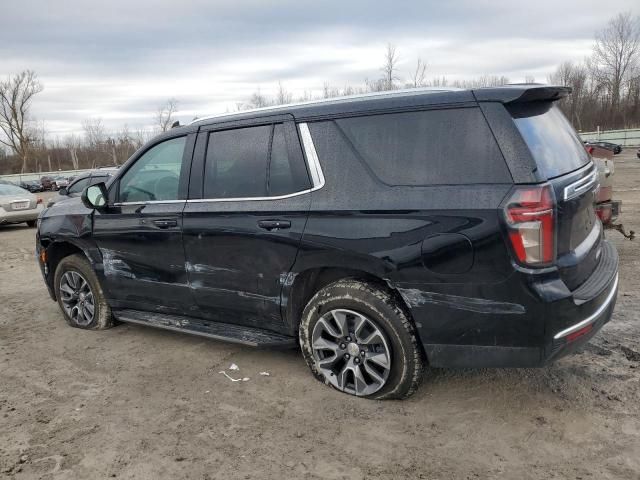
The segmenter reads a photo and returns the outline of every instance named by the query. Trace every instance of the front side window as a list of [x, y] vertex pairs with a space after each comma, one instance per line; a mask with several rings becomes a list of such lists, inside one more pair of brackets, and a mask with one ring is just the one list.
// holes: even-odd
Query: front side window
[[142, 155], [120, 179], [119, 202], [165, 201], [178, 199], [179, 183], [186, 137], [180, 137], [164, 141], [156, 145]]

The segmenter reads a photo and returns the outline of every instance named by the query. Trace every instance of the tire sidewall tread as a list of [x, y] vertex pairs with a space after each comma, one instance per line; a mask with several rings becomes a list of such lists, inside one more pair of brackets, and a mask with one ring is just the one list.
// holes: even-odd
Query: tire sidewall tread
[[[387, 383], [381, 390], [363, 398], [383, 400], [405, 398], [413, 394], [418, 387], [422, 377], [423, 367], [423, 357], [414, 325], [408, 316], [390, 293], [370, 283], [354, 279], [343, 279], [326, 286], [315, 294], [304, 309], [299, 330], [299, 341], [305, 359], [315, 377], [320, 381], [332, 386], [316, 366], [310, 341], [310, 337], [317, 320], [327, 311], [337, 308], [346, 308], [368, 315], [384, 332], [392, 346], [392, 369]], [[398, 363], [401, 363], [402, 370], [398, 373]]]
[[[62, 259], [57, 265], [54, 277], [54, 287], [57, 300], [66, 321], [69, 325], [75, 328], [94, 330], [102, 330], [110, 328], [114, 325], [114, 322], [110, 307], [107, 303], [101, 286], [89, 262], [84, 255], [78, 254], [73, 254]], [[96, 310], [93, 321], [88, 326], [81, 326], [74, 323], [68, 316], [64, 310], [61, 299], [59, 288], [60, 279], [64, 273], [71, 270], [79, 271], [90, 285], [95, 299], [94, 305]]]

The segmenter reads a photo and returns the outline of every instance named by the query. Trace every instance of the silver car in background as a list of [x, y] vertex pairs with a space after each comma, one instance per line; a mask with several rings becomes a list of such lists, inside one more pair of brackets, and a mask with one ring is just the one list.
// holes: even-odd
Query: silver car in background
[[29, 227], [35, 227], [37, 218], [44, 208], [42, 200], [26, 190], [15, 185], [0, 183], [0, 225], [26, 222]]

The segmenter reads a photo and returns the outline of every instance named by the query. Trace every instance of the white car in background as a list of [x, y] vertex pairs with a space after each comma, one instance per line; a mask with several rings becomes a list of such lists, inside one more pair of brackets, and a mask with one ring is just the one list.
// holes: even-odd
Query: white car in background
[[34, 195], [28, 191], [15, 185], [0, 183], [0, 225], [26, 222], [29, 227], [35, 227], [37, 218], [44, 208], [42, 199]]

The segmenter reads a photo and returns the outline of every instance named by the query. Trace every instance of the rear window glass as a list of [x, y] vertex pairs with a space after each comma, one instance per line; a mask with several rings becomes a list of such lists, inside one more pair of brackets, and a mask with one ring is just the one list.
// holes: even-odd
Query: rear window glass
[[575, 131], [558, 107], [549, 102], [532, 103], [515, 104], [509, 108], [517, 127], [532, 153], [538, 167], [546, 178], [553, 178], [575, 170], [587, 164], [590, 160], [589, 156]]
[[17, 186], [13, 185], [4, 184], [0, 184], [0, 195], [14, 195], [29, 194], [29, 192]]
[[389, 185], [423, 186], [445, 184], [504, 183], [512, 181], [501, 153], [481, 112], [476, 108], [463, 108], [377, 115], [340, 119], [336, 123], [362, 158], [381, 181]]

